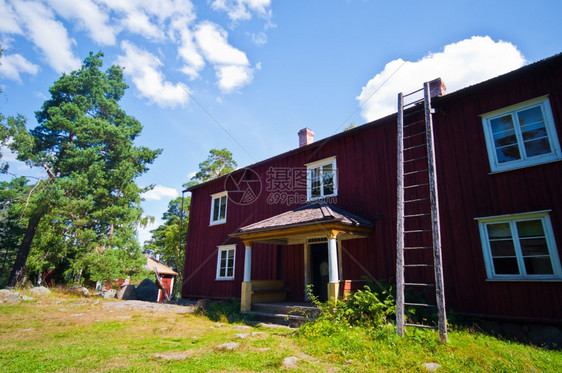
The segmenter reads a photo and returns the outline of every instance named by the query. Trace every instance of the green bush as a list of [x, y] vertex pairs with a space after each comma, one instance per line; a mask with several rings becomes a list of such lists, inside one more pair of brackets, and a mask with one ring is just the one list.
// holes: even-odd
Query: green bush
[[316, 322], [332, 330], [335, 327], [364, 326], [374, 328], [382, 326], [388, 323], [391, 319], [395, 317], [396, 310], [395, 299], [393, 292], [393, 287], [384, 282], [377, 282], [376, 284], [370, 280], [362, 289], [351, 294], [344, 299], [336, 300], [330, 300], [324, 303], [320, 301], [312, 292], [312, 284], [307, 289], [309, 299], [320, 309], [320, 314]]

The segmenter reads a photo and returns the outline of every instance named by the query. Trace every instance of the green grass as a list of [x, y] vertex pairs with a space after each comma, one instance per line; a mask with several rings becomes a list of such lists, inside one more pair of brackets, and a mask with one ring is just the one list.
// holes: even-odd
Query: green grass
[[[179, 314], [169, 311], [119, 310], [102, 306], [104, 302], [93, 298], [78, 298], [55, 292], [36, 301], [14, 304], [0, 303], [0, 372], [92, 372], [206, 372], [210, 371], [269, 372], [279, 371], [286, 357], [293, 356], [299, 359], [297, 372], [324, 372], [334, 368], [344, 372], [387, 371], [424, 371], [422, 363], [433, 362], [441, 365], [439, 371], [482, 372], [562, 372], [562, 353], [501, 340], [493, 337], [463, 329], [450, 331], [448, 344], [440, 344], [436, 335], [432, 331], [409, 330], [406, 338], [397, 338], [393, 326], [370, 330], [361, 327], [345, 328], [325, 323], [309, 324], [298, 331], [257, 327], [241, 330], [234, 324], [213, 321], [203, 315]], [[216, 347], [227, 342], [237, 342], [241, 346], [236, 350], [227, 353]], [[182, 356], [181, 360], [165, 360], [155, 354]], [[251, 333], [242, 340], [235, 336], [241, 333]]]

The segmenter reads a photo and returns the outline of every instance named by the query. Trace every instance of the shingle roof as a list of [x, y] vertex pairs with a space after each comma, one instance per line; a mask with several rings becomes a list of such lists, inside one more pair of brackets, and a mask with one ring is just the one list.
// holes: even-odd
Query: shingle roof
[[157, 269], [159, 274], [171, 275], [176, 276], [179, 274], [167, 266], [156, 260], [146, 255], [147, 261], [144, 267], [144, 268], [153, 271], [155, 267]]
[[239, 228], [234, 235], [262, 231], [270, 231], [284, 228], [307, 225], [326, 223], [338, 223], [351, 226], [373, 227], [373, 224], [365, 219], [329, 204], [316, 202], [298, 208], [255, 223]]

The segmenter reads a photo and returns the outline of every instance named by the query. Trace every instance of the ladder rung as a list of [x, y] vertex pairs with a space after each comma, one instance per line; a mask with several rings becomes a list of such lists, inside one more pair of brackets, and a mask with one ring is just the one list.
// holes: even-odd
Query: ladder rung
[[432, 287], [436, 286], [434, 284], [422, 283], [404, 283], [404, 286], [413, 286], [428, 287]]
[[405, 302], [404, 305], [408, 306], [412, 306], [429, 307], [435, 307], [437, 306], [432, 304], [416, 303], [411, 303]]
[[405, 200], [404, 203], [417, 202], [422, 201], [429, 200], [429, 197], [425, 197], [427, 198], [423, 198], [411, 200]]
[[421, 133], [417, 133], [413, 135], [405, 136], [404, 135], [403, 139], [406, 139], [414, 137], [419, 136], [426, 133], [427, 132], [419, 132]]
[[411, 250], [428, 249], [433, 249], [433, 247], [431, 246], [417, 246], [415, 247], [405, 247], [402, 249], [407, 250]]
[[431, 264], [404, 264], [404, 267], [433, 267], [433, 265]]
[[423, 91], [423, 88], [421, 88], [419, 89], [414, 91], [406, 94], [402, 94], [403, 97], [407, 97], [417, 93]]
[[420, 119], [422, 120], [415, 121], [411, 123], [405, 124], [404, 123], [403, 128], [405, 128], [416, 125], [422, 123], [426, 122], [425, 121], [425, 119]]
[[424, 186], [428, 186], [430, 184], [428, 183], [421, 183], [423, 184], [418, 184], [409, 186], [405, 186], [404, 189], [408, 189], [418, 187]]
[[404, 215], [404, 218], [423, 217], [421, 216], [431, 216], [431, 213], [420, 213], [420, 214]]
[[421, 233], [432, 232], [432, 230], [430, 229], [421, 229], [419, 230], [406, 230], [402, 233]]
[[404, 325], [406, 326], [422, 328], [435, 329], [436, 331], [437, 327], [433, 326], [417, 324], [411, 324], [405, 323]]
[[408, 160], [405, 160], [404, 163], [411, 162], [412, 162], [423, 159], [427, 159], [427, 156], [424, 156], [420, 157]]
[[424, 143], [421, 144], [405, 148], [404, 151], [406, 151], [418, 148], [425, 147], [428, 145]]
[[422, 170], [418, 170], [404, 173], [404, 177], [405, 176], [418, 173], [424, 172], [428, 171], [428, 169], [424, 169]]

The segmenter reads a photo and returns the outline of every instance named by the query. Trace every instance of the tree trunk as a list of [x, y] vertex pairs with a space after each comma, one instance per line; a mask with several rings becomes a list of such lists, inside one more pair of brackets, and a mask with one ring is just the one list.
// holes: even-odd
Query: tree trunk
[[42, 216], [43, 215], [39, 215], [30, 217], [25, 233], [25, 234], [17, 254], [15, 262], [12, 269], [8, 283], [8, 286], [16, 286], [23, 285], [26, 275], [26, 263], [31, 247], [33, 239]]

